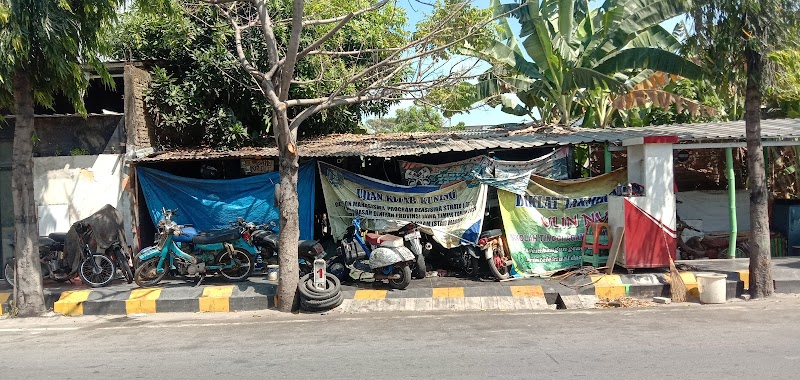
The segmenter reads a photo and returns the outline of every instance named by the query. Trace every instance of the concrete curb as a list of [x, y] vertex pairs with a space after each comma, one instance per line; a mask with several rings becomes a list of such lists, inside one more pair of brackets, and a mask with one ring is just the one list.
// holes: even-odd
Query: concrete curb
[[[558, 303], [560, 296], [555, 293], [546, 293], [544, 287], [537, 285], [508, 285], [500, 284], [477, 287], [460, 287], [414, 288], [400, 291], [394, 290], [372, 289], [347, 290], [343, 292], [345, 299], [342, 305], [331, 312], [340, 313], [354, 313], [384, 311], [469, 311], [492, 310], [508, 311], [513, 310], [555, 310], [560, 307]], [[586, 308], [584, 304], [593, 308], [594, 302], [586, 301], [582, 303], [575, 303], [569, 304], [574, 308]]]
[[[142, 314], [170, 312], [223, 312], [261, 310], [275, 307], [275, 297], [277, 286], [269, 284], [245, 283], [241, 284], [198, 287], [180, 286], [157, 288], [140, 288], [124, 290], [116, 290], [104, 288], [90, 289], [48, 291], [46, 295], [46, 306], [63, 315], [113, 315]], [[7, 313], [11, 310], [8, 300], [12, 297], [10, 293], [0, 293], [0, 313]]]

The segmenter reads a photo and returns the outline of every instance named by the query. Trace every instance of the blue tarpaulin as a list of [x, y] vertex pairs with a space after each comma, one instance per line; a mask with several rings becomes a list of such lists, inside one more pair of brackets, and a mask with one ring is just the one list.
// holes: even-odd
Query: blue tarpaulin
[[[211, 180], [180, 177], [158, 170], [139, 167], [137, 173], [153, 223], [160, 221], [162, 208], [179, 210], [174, 220], [180, 224], [192, 224], [199, 230], [204, 230], [227, 227], [239, 217], [257, 223], [279, 222], [278, 210], [274, 202], [274, 194], [275, 184], [279, 183], [279, 173], [275, 172], [239, 179]], [[300, 239], [313, 239], [315, 191], [315, 164], [310, 162], [300, 166], [298, 180]]]

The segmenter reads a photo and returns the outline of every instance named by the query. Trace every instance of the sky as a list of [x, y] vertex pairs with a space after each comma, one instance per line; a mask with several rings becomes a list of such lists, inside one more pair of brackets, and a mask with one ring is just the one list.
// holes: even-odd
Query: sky
[[[510, 123], [523, 123], [532, 120], [528, 117], [522, 117], [508, 114], [501, 111], [499, 106], [495, 108], [484, 106], [474, 110], [454, 116], [446, 121], [451, 125], [457, 125], [460, 121], [469, 126], [480, 125], [492, 125]], [[396, 4], [407, 10], [408, 22], [410, 28], [423, 18], [426, 12], [430, 10], [430, 7], [416, 0], [398, 0]], [[393, 117], [396, 110], [407, 108], [413, 105], [413, 101], [403, 101], [390, 109], [389, 113], [383, 117]], [[672, 31], [677, 24], [685, 18], [681, 16], [666, 21], [662, 24], [668, 31]], [[487, 0], [480, 0], [472, 2], [479, 7], [488, 7], [490, 2]], [[517, 35], [519, 31], [519, 24], [512, 19], [508, 20]], [[603, 1], [594, 0], [589, 3], [590, 8], [595, 8], [601, 6]], [[511, 1], [507, 0], [503, 3]]]

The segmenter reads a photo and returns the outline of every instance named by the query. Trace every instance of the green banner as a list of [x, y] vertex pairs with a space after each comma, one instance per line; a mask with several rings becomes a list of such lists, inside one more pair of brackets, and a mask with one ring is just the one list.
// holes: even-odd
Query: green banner
[[627, 182], [627, 173], [624, 169], [586, 180], [564, 181], [552, 180], [532, 175], [525, 195], [519, 195], [498, 189], [498, 195], [507, 242], [514, 264], [514, 269], [520, 274], [539, 274], [581, 265], [581, 246], [586, 224], [607, 219], [608, 209], [608, 195], [616, 185]]

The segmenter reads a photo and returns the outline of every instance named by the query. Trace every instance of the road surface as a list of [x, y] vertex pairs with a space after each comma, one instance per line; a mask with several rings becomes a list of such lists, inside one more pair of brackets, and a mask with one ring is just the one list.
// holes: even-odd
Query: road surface
[[270, 311], [222, 314], [165, 314], [123, 317], [60, 317], [0, 320], [0, 379], [187, 379], [210, 378], [239, 379], [456, 379], [475, 378], [559, 379], [570, 378], [605, 379], [650, 379], [797, 378], [800, 370], [800, 297], [783, 296], [766, 301], [735, 302], [720, 306], [698, 305], [673, 305], [650, 308], [582, 311], [516, 312], [411, 313], [340, 315], [285, 315]]

